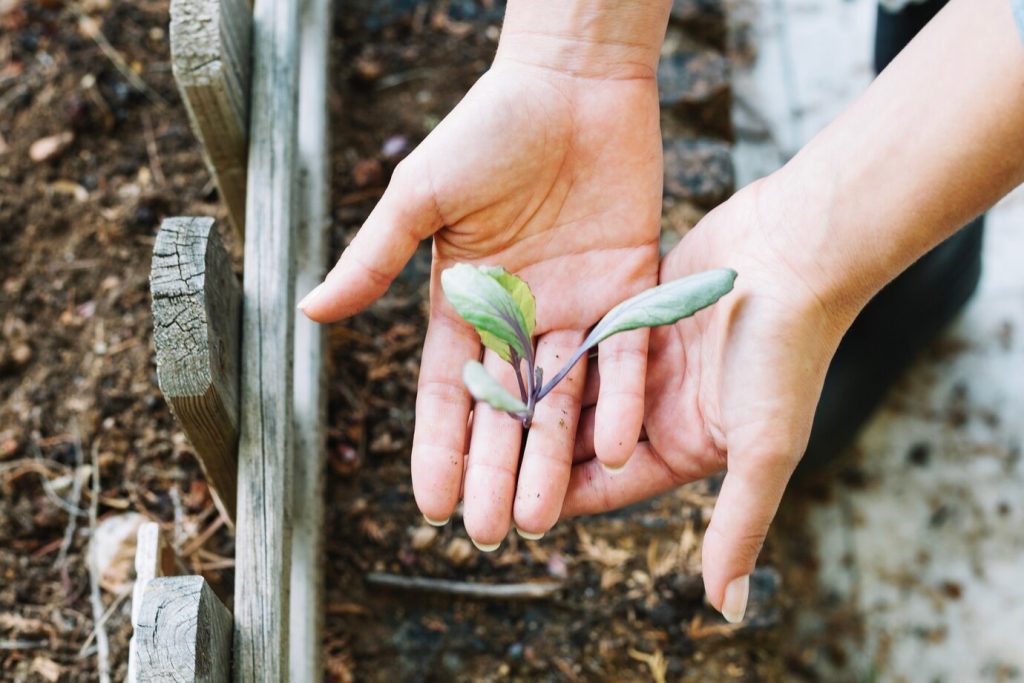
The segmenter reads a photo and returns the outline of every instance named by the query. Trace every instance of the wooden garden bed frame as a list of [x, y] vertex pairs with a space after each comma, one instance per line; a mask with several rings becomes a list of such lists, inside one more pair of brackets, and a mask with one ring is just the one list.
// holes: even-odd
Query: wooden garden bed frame
[[198, 455], [223, 515], [234, 523], [236, 542], [234, 611], [230, 612], [201, 576], [163, 576], [172, 565], [155, 523], [139, 531], [129, 681], [316, 681], [321, 679], [321, 630], [322, 479], [324, 443], [323, 336], [320, 328], [296, 313], [297, 296], [321, 282], [325, 262], [328, 215], [327, 69], [332, 0], [256, 0], [252, 9], [246, 0], [172, 0], [170, 36], [175, 77], [236, 235], [244, 241], [244, 277], [238, 284], [213, 218], [168, 218], [156, 239], [151, 276], [158, 375], [161, 389]]

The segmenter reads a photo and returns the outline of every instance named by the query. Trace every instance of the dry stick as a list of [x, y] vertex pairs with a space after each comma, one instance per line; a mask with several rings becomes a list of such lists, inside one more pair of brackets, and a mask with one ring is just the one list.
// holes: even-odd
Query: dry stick
[[[79, 507], [81, 496], [82, 484], [79, 472], [82, 465], [83, 457], [80, 440], [76, 433], [73, 442], [75, 447], [76, 465], [72, 475], [72, 500], [68, 523], [60, 546], [60, 550], [54, 566], [60, 573], [66, 597], [70, 592], [70, 578], [67, 566], [67, 557], [74, 540], [74, 535], [76, 531], [78, 516], [85, 513]], [[38, 447], [33, 440], [32, 444], [37, 458], [42, 458]], [[48, 490], [49, 481], [44, 478], [45, 488]]]
[[560, 582], [519, 583], [511, 584], [486, 584], [421, 577], [409, 577], [372, 571], [365, 576], [366, 581], [371, 584], [399, 589], [438, 593], [481, 599], [504, 600], [530, 600], [550, 597], [564, 587]]
[[50, 643], [46, 640], [39, 641], [17, 640], [0, 640], [0, 650], [17, 650], [40, 649], [49, 647]]
[[89, 573], [91, 601], [94, 618], [97, 648], [97, 655], [100, 683], [110, 683], [109, 641], [104, 624], [104, 608], [100, 591], [99, 578], [99, 570], [96, 564], [96, 556], [94, 548], [97, 526], [98, 507], [100, 491], [100, 474], [98, 456], [98, 441], [93, 444], [91, 451], [93, 471], [92, 476], [92, 496], [89, 509], [90, 541], [87, 562]]
[[[49, 500], [73, 517], [84, 517], [87, 513], [78, 507], [81, 486], [79, 481], [77, 468], [81, 467], [81, 450], [80, 443], [77, 439], [74, 441], [77, 461], [76, 469], [73, 475], [73, 486], [72, 495], [75, 500], [74, 504], [70, 503], [56, 493], [47, 477], [40, 473], [42, 487]], [[31, 448], [35, 460], [43, 467], [46, 467], [41, 452], [35, 441], [30, 440]]]
[[197, 536], [187, 545], [182, 548], [180, 556], [186, 558], [196, 553], [213, 535], [219, 529], [225, 524], [225, 518], [223, 515], [219, 515], [206, 529]]
[[78, 654], [80, 658], [85, 656], [89, 648], [93, 641], [97, 636], [99, 631], [109, 619], [113, 613], [132, 592], [132, 585], [120, 592], [106, 609], [101, 618], [95, 625], [86, 640], [80, 648]]

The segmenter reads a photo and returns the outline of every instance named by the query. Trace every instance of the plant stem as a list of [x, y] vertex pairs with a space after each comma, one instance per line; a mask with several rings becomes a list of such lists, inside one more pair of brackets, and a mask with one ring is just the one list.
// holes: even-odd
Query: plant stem
[[528, 395], [526, 386], [525, 386], [521, 370], [521, 362], [522, 360], [514, 349], [510, 349], [511, 362], [514, 368], [519, 387], [521, 400], [525, 403], [528, 401]]
[[590, 348], [586, 345], [581, 345], [563, 368], [545, 385], [537, 393], [536, 401], [541, 400], [570, 372], [575, 365]]

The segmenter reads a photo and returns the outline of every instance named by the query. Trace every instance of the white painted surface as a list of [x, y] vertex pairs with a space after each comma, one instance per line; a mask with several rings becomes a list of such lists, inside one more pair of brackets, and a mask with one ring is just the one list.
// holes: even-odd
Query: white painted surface
[[[979, 290], [958, 321], [898, 385], [860, 438], [854, 462], [866, 475], [866, 485], [855, 487], [836, 482], [828, 502], [812, 504], [809, 522], [821, 564], [820, 593], [835, 595], [837, 608], [851, 610], [864, 622], [862, 641], [852, 634], [845, 650], [851, 658], [836, 671], [817, 657], [824, 680], [931, 681], [1007, 681], [1024, 679], [1024, 467], [1021, 456], [1024, 423], [1024, 190], [1018, 190], [990, 212], [985, 245], [985, 270]], [[770, 136], [743, 134], [736, 153], [740, 185], [775, 169], [862, 90], [869, 80], [875, 5], [867, 0], [748, 0], [736, 15], [754, 22], [759, 57], [751, 68], [737, 70], [736, 85], [742, 106], [736, 117], [742, 131], [766, 122]], [[828, 614], [808, 611], [799, 620], [810, 639], [828, 623]], [[924, 465], [912, 464], [907, 453], [918, 444], [926, 444], [931, 455]]]

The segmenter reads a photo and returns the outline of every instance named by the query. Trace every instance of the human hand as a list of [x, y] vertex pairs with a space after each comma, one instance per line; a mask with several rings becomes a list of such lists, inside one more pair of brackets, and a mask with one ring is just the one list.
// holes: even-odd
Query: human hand
[[[709, 601], [732, 622], [741, 619], [746, 603], [749, 576], [789, 478], [804, 451], [828, 364], [851, 318], [849, 311], [833, 306], [803, 277], [789, 256], [794, 246], [785, 242], [787, 232], [776, 230], [776, 223], [789, 217], [768, 179], [743, 190], [711, 213], [665, 258], [660, 269], [662, 283], [715, 267], [731, 267], [739, 273], [733, 292], [705, 311], [670, 326], [652, 329], [646, 391], [645, 436], [621, 472], [610, 472], [591, 458], [595, 411], [584, 408], [564, 517], [600, 512], [623, 506], [728, 469], [703, 545], [703, 573]], [[583, 404], [588, 407], [600, 389], [601, 374], [590, 369]]]
[[[652, 45], [619, 34], [645, 10], [627, 6], [631, 19], [601, 27], [602, 17], [588, 23], [567, 16], [570, 26], [587, 25], [600, 36], [573, 36], [564, 32], [540, 33], [534, 29], [575, 6], [610, 4], [589, 0], [552, 7], [532, 2], [535, 19], [510, 5], [496, 62], [445, 120], [398, 167], [385, 194], [326, 281], [301, 304], [306, 315], [325, 323], [353, 314], [381, 296], [423, 238], [434, 236], [430, 317], [420, 370], [412, 460], [413, 490], [420, 509], [431, 521], [447, 520], [463, 497], [465, 526], [473, 541], [483, 548], [496, 547], [514, 522], [527, 535], [542, 534], [557, 521], [568, 480], [585, 370], [585, 360], [537, 408], [519, 467], [522, 432], [516, 421], [481, 404], [469, 424], [472, 401], [460, 378], [466, 360], [480, 358], [478, 334], [457, 315], [440, 292], [440, 272], [457, 262], [499, 264], [528, 282], [537, 298], [537, 364], [552, 373], [584, 338], [587, 329], [616, 303], [656, 284], [662, 175], [659, 113], [655, 67], [668, 4], [640, 22]], [[594, 450], [608, 465], [622, 464], [634, 447], [642, 424], [647, 332], [641, 329], [602, 342], [600, 366], [605, 381], [597, 405], [603, 426], [594, 437]], [[488, 350], [484, 364], [516, 394], [516, 381], [510, 367]]]
[[[1024, 97], [1020, 88], [1006, 87], [1024, 78], [1020, 39], [1008, 3], [997, 0], [952, 0], [854, 104], [778, 172], [741, 192], [706, 217], [661, 264], [662, 281], [714, 267], [731, 267], [739, 273], [733, 293], [694, 317], [652, 332], [645, 417], [646, 436], [621, 474], [611, 475], [589, 458], [595, 419], [589, 408], [582, 417], [574, 470], [562, 513], [567, 516], [614, 509], [723, 469], [728, 470], [703, 546], [703, 571], [709, 601], [734, 621], [743, 615], [748, 577], [786, 484], [805, 447], [826, 369], [842, 335], [857, 313], [878, 290], [927, 251], [1024, 180], [1022, 157], [1005, 152], [1024, 146]], [[591, 372], [584, 402], [588, 406], [598, 392], [599, 378]], [[961, 35], [978, 36], [979, 40], [957, 41]]]

